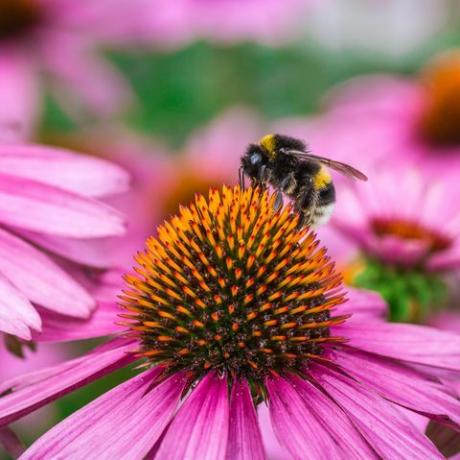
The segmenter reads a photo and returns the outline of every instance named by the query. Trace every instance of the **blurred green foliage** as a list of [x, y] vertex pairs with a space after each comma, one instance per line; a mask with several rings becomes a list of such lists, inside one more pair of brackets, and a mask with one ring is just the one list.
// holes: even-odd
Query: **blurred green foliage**
[[[361, 73], [395, 71], [407, 73], [416, 70], [419, 59], [397, 63], [375, 55], [361, 55], [353, 52], [339, 53], [328, 52], [313, 46], [298, 45], [284, 48], [270, 48], [250, 43], [224, 47], [198, 42], [178, 51], [170, 52], [139, 51], [135, 52], [111, 52], [109, 56], [129, 81], [138, 101], [125, 120], [130, 126], [144, 134], [157, 136], [172, 147], [179, 148], [192, 130], [211, 120], [226, 108], [236, 105], [243, 105], [254, 109], [267, 119], [312, 113], [319, 109], [321, 99], [331, 86]], [[47, 96], [42, 131], [67, 132], [77, 128], [51, 98]]]
[[448, 290], [446, 285], [440, 276], [416, 270], [406, 270], [401, 267], [381, 264], [378, 260], [367, 259], [364, 270], [358, 274], [353, 283], [357, 287], [378, 291], [389, 304], [389, 320], [397, 322], [423, 322], [428, 313], [446, 301]]

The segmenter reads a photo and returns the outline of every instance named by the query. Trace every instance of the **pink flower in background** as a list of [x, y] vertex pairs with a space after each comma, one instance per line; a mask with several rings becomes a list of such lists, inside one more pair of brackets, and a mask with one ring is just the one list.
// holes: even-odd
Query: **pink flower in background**
[[[437, 176], [449, 174], [453, 170], [458, 170], [460, 163], [460, 137], [457, 127], [460, 121], [460, 52], [455, 50], [444, 53], [431, 61], [422, 71], [418, 80], [388, 75], [358, 77], [338, 87], [331, 94], [328, 101], [328, 112], [317, 120], [322, 129], [318, 134], [328, 146], [326, 138], [334, 133], [337, 149], [331, 148], [329, 153], [341, 155], [343, 150], [355, 149], [355, 157], [361, 161], [368, 157], [385, 161], [406, 163], [410, 160]], [[346, 130], [339, 129], [340, 122], [344, 124]], [[351, 160], [354, 153], [349, 152]]]
[[118, 110], [129, 100], [130, 92], [122, 79], [109, 62], [96, 52], [96, 48], [108, 44], [102, 35], [102, 25], [114, 21], [121, 13], [125, 22], [129, 23], [136, 18], [117, 11], [116, 4], [110, 1], [93, 2], [86, 0], [75, 2], [71, 0], [3, 0], [0, 4], [0, 91], [2, 102], [0, 109], [0, 136], [3, 141], [14, 141], [28, 136], [32, 130], [39, 112], [43, 95], [41, 83], [44, 77], [51, 79], [51, 88], [69, 110], [75, 112], [83, 107], [98, 115], [108, 115]]
[[[313, 0], [288, 0], [281, 2], [274, 0], [179, 0], [172, 2], [165, 0], [160, 0], [153, 4], [146, 1], [146, 6], [142, 9], [144, 17], [143, 30], [146, 38], [151, 40], [154, 45], [173, 46], [179, 46], [195, 40], [206, 39], [221, 42], [234, 42], [252, 40], [266, 44], [276, 45], [299, 36], [309, 11], [317, 2]], [[141, 33], [138, 28], [137, 34]]]
[[191, 459], [263, 459], [267, 457], [256, 409], [259, 404], [267, 404], [274, 433], [285, 450], [285, 458], [444, 458], [405, 414], [400, 406], [459, 430], [460, 405], [438, 378], [460, 373], [460, 336], [420, 326], [388, 324], [381, 318], [386, 307], [377, 294], [351, 290], [345, 304], [340, 278], [331, 262], [308, 229], [296, 230], [296, 217], [288, 208], [279, 213], [273, 210], [274, 197], [251, 190], [226, 189], [210, 191], [209, 198], [200, 197], [158, 229], [158, 238], [148, 239], [145, 251], [137, 255], [136, 275], [126, 276], [127, 286], [122, 301], [128, 334], [105, 344], [82, 357], [0, 384], [0, 426], [5, 426], [41, 406], [113, 370], [143, 358], [144, 367], [141, 373], [82, 408], [41, 437], [21, 458], [34, 458], [71, 456]]
[[404, 170], [382, 167], [378, 172], [376, 168], [364, 190], [359, 185], [342, 189], [333, 223], [340, 232], [353, 241], [356, 246], [366, 253], [386, 263], [400, 265], [407, 267], [423, 267], [428, 270], [460, 269], [460, 211], [456, 205], [455, 192], [450, 183], [428, 177], [420, 171], [411, 168]]
[[87, 319], [96, 307], [96, 300], [82, 280], [89, 276], [86, 267], [107, 268], [106, 258], [98, 249], [98, 242], [109, 236], [121, 235], [125, 232], [124, 221], [119, 213], [98, 199], [125, 191], [128, 185], [128, 176], [122, 169], [106, 161], [75, 154], [65, 150], [36, 145], [2, 145], [0, 149], [0, 221], [2, 225], [0, 233], [0, 330], [28, 341], [32, 338], [31, 330], [39, 332], [42, 326], [41, 311], [45, 317], [50, 313], [72, 318]]

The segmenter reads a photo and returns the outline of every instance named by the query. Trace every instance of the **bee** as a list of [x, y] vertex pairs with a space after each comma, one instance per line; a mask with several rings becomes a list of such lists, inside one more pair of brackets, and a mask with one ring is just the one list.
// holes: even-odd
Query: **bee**
[[326, 223], [332, 215], [335, 203], [335, 188], [327, 166], [351, 178], [366, 181], [367, 177], [362, 173], [349, 165], [309, 153], [306, 144], [300, 140], [288, 136], [277, 134], [267, 134], [256, 144], [250, 144], [241, 159], [241, 165], [239, 169], [240, 186], [245, 189], [245, 175], [250, 178], [252, 186], [257, 186], [265, 188], [270, 184], [276, 191], [275, 208], [279, 209], [283, 204], [283, 194], [293, 200], [294, 208], [299, 215], [299, 227], [306, 226], [316, 226]]

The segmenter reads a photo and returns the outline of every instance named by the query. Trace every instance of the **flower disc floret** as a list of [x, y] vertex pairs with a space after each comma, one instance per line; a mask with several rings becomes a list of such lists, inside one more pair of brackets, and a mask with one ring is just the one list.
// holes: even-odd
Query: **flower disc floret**
[[126, 323], [142, 344], [139, 352], [153, 362], [165, 364], [172, 371], [189, 370], [198, 378], [211, 369], [235, 377], [243, 377], [254, 383], [261, 383], [269, 372], [281, 374], [290, 370], [301, 372], [312, 357], [322, 356], [324, 343], [342, 342], [342, 338], [331, 336], [330, 326], [343, 322], [347, 316], [333, 316], [331, 309], [344, 301], [340, 276], [313, 233], [308, 228], [298, 229], [298, 216], [288, 207], [275, 212], [274, 197], [266, 191], [224, 187], [221, 191], [211, 190], [208, 199], [198, 194], [193, 205], [180, 208], [180, 213], [158, 229], [158, 237], [148, 239], [145, 251], [137, 255], [136, 275], [126, 275], [129, 286], [122, 297]]

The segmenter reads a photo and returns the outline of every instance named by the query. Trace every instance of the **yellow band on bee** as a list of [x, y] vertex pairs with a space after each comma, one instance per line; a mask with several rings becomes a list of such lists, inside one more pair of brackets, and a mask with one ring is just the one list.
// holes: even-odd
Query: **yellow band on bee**
[[276, 143], [275, 136], [274, 134], [269, 134], [267, 135], [266, 135], [260, 139], [259, 143], [268, 153], [270, 157], [273, 157], [275, 154]]
[[321, 189], [325, 187], [330, 184], [332, 180], [331, 176], [327, 170], [324, 166], [321, 166], [321, 168], [315, 176], [314, 179], [314, 185], [315, 189]]

